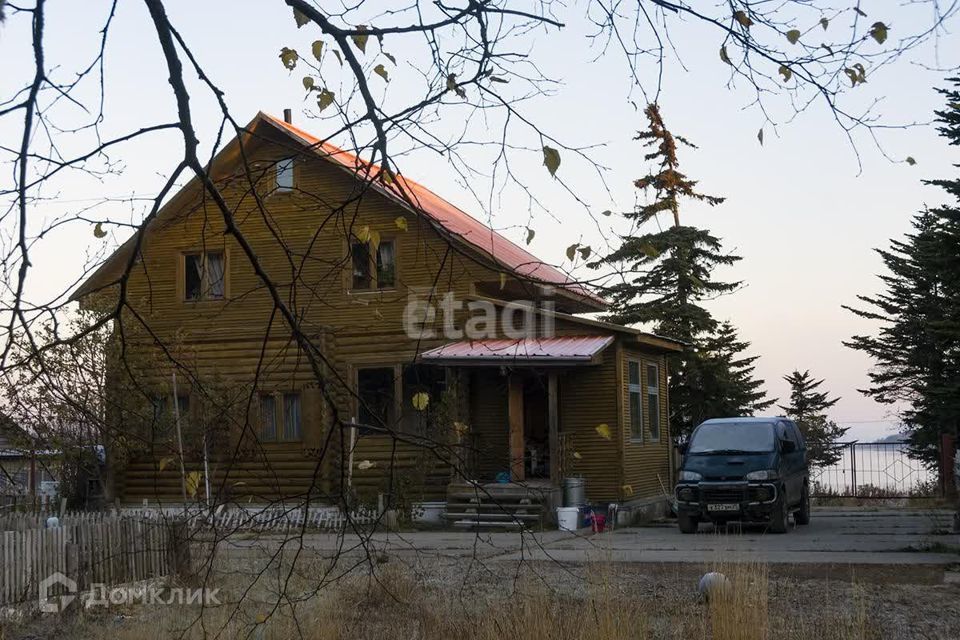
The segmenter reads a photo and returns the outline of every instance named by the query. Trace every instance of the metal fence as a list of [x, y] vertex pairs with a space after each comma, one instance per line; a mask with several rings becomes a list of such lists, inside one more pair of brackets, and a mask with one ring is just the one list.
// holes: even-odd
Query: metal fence
[[835, 449], [840, 456], [839, 460], [833, 465], [811, 469], [812, 494], [816, 497], [896, 498], [927, 498], [938, 497], [942, 494], [939, 471], [929, 467], [919, 460], [910, 456], [908, 444], [900, 442], [881, 442], [869, 443], [848, 442], [835, 444]]

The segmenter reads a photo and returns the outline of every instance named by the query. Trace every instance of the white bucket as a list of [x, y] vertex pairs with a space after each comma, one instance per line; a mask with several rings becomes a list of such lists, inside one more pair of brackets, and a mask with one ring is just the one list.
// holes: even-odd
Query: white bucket
[[423, 502], [414, 506], [414, 520], [419, 523], [434, 525], [438, 525], [443, 524], [446, 507], [446, 502]]
[[558, 528], [563, 531], [575, 531], [579, 528], [578, 526], [580, 510], [578, 507], [558, 507], [557, 512]]

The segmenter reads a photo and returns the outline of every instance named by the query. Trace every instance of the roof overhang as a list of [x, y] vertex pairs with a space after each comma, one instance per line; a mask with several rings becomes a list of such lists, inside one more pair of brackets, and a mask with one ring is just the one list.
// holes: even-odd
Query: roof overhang
[[419, 357], [419, 362], [449, 366], [573, 366], [594, 365], [601, 362], [602, 352], [613, 343], [614, 337], [610, 335], [568, 336], [545, 338], [512, 338], [456, 341], [422, 353]]

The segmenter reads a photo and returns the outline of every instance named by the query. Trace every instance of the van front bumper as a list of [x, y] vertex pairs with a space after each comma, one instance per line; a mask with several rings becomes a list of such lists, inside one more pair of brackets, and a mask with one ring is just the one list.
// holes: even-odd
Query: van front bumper
[[767, 482], [715, 482], [681, 483], [676, 486], [675, 497], [678, 515], [695, 516], [702, 520], [723, 520], [768, 521], [775, 510], [780, 492], [777, 485]]

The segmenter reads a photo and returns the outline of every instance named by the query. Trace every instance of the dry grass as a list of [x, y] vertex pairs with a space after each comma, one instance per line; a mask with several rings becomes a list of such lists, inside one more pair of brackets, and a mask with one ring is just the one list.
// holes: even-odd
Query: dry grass
[[317, 591], [316, 583], [324, 567], [300, 561], [290, 577], [284, 566], [253, 581], [236, 570], [217, 576], [221, 584], [234, 587], [222, 592], [233, 604], [202, 610], [197, 607], [131, 607], [121, 610], [83, 612], [70, 618], [46, 618], [0, 630], [0, 639], [26, 637], [102, 638], [112, 640], [149, 640], [174, 637], [207, 638], [362, 640], [366, 638], [496, 640], [513, 639], [584, 640], [622, 640], [644, 638], [699, 638], [715, 640], [868, 640], [912, 636], [883, 633], [868, 609], [866, 594], [844, 584], [847, 600], [832, 610], [819, 606], [797, 606], [797, 594], [788, 586], [769, 579], [766, 565], [720, 563], [710, 568], [727, 574], [731, 589], [705, 603], [694, 592], [688, 576], [667, 576], [645, 583], [653, 587], [640, 588], [624, 576], [625, 567], [600, 561], [592, 564], [586, 580], [569, 581], [570, 575], [558, 570], [551, 577], [529, 570], [518, 575], [490, 576], [486, 582], [467, 587], [462, 568], [449, 571], [456, 579], [439, 581], [433, 572], [412, 569], [394, 560], [340, 578]]

